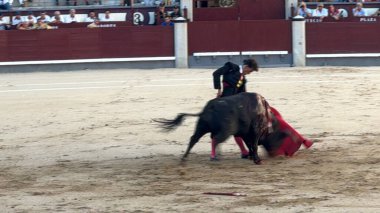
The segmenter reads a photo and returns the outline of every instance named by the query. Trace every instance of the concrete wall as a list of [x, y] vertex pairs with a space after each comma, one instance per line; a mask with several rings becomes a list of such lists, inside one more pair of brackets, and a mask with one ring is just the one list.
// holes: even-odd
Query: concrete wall
[[0, 66], [0, 73], [5, 73], [26, 72], [43, 72], [66, 71], [87, 70], [91, 69], [95, 70], [99, 70], [122, 69], [146, 69], [169, 68], [174, 68], [175, 64], [174, 60], [172, 61], [151, 61], [129, 62], [117, 62], [95, 63], [82, 63], [60, 64], [51, 64], [29, 65], [16, 65]]
[[290, 67], [292, 64], [292, 57], [291, 53], [286, 55], [268, 55], [246, 56], [223, 56], [211, 57], [213, 56], [202, 57], [190, 56], [189, 59], [189, 66], [192, 68], [216, 68], [221, 66], [225, 63], [229, 61], [237, 64], [241, 64], [243, 60], [252, 57], [257, 61], [260, 67]]

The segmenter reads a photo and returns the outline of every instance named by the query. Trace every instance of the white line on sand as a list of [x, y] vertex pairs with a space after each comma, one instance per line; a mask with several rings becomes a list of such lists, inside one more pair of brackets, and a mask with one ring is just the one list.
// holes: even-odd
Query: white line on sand
[[[346, 78], [359, 77], [366, 77], [373, 78], [380, 77], [380, 74], [334, 74], [330, 75], [293, 75], [265, 76], [254, 76], [253, 78], [258, 79], [262, 79], [285, 78], [309, 78], [314, 79], [317, 77], [342, 77]], [[11, 85], [16, 87], [25, 86], [41, 86], [64, 85], [70, 85], [93, 84], [105, 84], [120, 83], [137, 82], [142, 80], [132, 79], [128, 79], [130, 80], [106, 81], [95, 81], [73, 82], [68, 82], [46, 83], [39, 83], [21, 84]], [[184, 78], [156, 79], [147, 79], [148, 82], [159, 82], [182, 81], [210, 81], [212, 80], [211, 76], [210, 78]], [[0, 87], [9, 87], [10, 85], [8, 85], [2, 84], [4, 85], [0, 85]], [[341, 81], [335, 81], [338, 82], [343, 82]]]
[[[79, 90], [100, 89], [123, 88], [128, 88], [126, 87], [135, 88], [160, 87], [178, 87], [201, 86], [211, 86], [213, 85], [209, 83], [207, 84], [149, 84], [133, 86], [129, 85], [124, 85], [106, 86], [84, 87], [69, 87], [47, 88], [26, 89], [22, 89], [0, 90], [0, 93], [23, 92], [44, 91], [48, 91], [71, 90]], [[257, 84], [288, 84], [311, 83], [344, 83], [348, 84], [354, 82], [363, 81], [361, 80], [347, 80], [335, 81], [325, 80], [327, 81], [319, 80], [305, 80], [303, 81], [276, 81], [256, 82], [253, 83]], [[380, 82], [380, 80], [371, 79], [367, 79], [365, 83], [372, 82]]]

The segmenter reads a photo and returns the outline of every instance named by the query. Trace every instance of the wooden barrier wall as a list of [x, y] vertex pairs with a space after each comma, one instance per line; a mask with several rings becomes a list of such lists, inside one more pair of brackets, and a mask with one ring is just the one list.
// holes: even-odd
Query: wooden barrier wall
[[[0, 31], [0, 61], [6, 62], [11, 61], [54, 60], [104, 58], [149, 57], [174, 56], [174, 33], [173, 27], [150, 26], [127, 26], [123, 27], [89, 29], [87, 28], [71, 28], [51, 30], [17, 31], [19, 30]], [[291, 22], [284, 20], [258, 20], [254, 21], [225, 21], [195, 22], [189, 23], [189, 55], [200, 52], [284, 51], [292, 52]], [[380, 22], [325, 22], [323, 23], [306, 23], [306, 34], [307, 54], [356, 53], [380, 53]]]
[[17, 61], [50, 60], [80, 59], [103, 58], [149, 57], [174, 56], [174, 33], [173, 27], [149, 26], [132, 26], [130, 27], [106, 28], [87, 29], [89, 28], [73, 28], [50, 30], [44, 30], [22, 31], [15, 30], [7, 31], [0, 31], [0, 61]]
[[380, 53], [380, 41], [379, 37], [380, 33], [380, 22], [368, 22], [370, 23], [362, 22], [327, 22], [323, 23], [306, 23], [306, 49], [307, 54], [323, 54], [346, 53]]
[[285, 19], [285, 1], [283, 0], [239, 0], [240, 21], [241, 20], [256, 20], [277, 19]]
[[198, 8], [194, 7], [193, 16], [194, 21], [210, 21], [233, 20], [254, 20], [277, 19], [285, 19], [285, 0], [235, 0], [238, 2], [235, 6], [227, 8], [218, 7], [202, 8]]
[[190, 55], [196, 52], [220, 52], [243, 51], [284, 51], [292, 52], [291, 22], [284, 20], [265, 20], [261, 21], [226, 21], [204, 22], [195, 22], [189, 23], [189, 53]]

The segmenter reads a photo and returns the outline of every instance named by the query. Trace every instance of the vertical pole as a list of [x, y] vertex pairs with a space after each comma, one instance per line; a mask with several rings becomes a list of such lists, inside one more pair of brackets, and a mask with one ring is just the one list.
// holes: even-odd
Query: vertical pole
[[195, 0], [181, 0], [181, 9], [183, 10], [185, 7], [187, 11], [187, 18], [191, 23], [193, 20], [193, 1]]
[[174, 38], [175, 58], [176, 56], [175, 62], [176, 68], [188, 68], [188, 24], [186, 19], [181, 17], [180, 17], [174, 20]]
[[292, 42], [293, 62], [293, 66], [306, 66], [306, 38], [305, 19], [301, 16], [296, 16], [292, 18]]
[[297, 9], [297, 5], [298, 1], [296, 0], [285, 0], [285, 19], [287, 20], [291, 17], [292, 17], [297, 14], [292, 14], [292, 10], [295, 9]]

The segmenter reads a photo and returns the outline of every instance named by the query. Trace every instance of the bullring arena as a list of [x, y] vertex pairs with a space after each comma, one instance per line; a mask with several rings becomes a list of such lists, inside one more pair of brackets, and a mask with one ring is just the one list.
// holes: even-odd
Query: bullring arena
[[[279, 157], [270, 159], [261, 148], [259, 154], [263, 160], [263, 165], [255, 165], [251, 161], [239, 158], [239, 150], [231, 138], [221, 147], [222, 155], [221, 161], [209, 161], [210, 141], [207, 135], [196, 145], [185, 163], [179, 162], [194, 129], [196, 118], [188, 118], [179, 129], [171, 133], [163, 133], [151, 120], [155, 118], [172, 118], [179, 112], [199, 112], [208, 100], [215, 97], [211, 75], [214, 69], [184, 69], [116, 70], [108, 71], [90, 70], [75, 72], [45, 72], [1, 74], [0, 85], [1, 134], [0, 139], [0, 198], [1, 212], [193, 212], [380, 212], [380, 159], [379, 155], [380, 129], [380, 80], [379, 67], [307, 67], [303, 68], [265, 68], [248, 76], [248, 91], [260, 93], [283, 114], [284, 118], [300, 132], [315, 142], [310, 149], [301, 149], [291, 158]], [[204, 192], [242, 192], [248, 196], [229, 196], [205, 195]]]

